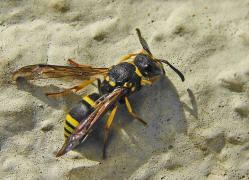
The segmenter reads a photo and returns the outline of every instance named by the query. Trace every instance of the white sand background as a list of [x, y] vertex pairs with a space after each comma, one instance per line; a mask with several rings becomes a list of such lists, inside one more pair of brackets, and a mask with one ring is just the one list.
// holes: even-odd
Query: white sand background
[[[0, 0], [0, 7], [0, 141], [0, 179], [139, 179], [212, 179], [224, 180], [249, 178], [249, 12], [249, 0], [215, 0], [186, 1], [182, 0], [156, 1], [145, 0], [133, 1], [55, 0], [32, 1], [24, 0]], [[72, 105], [85, 95], [97, 89], [91, 86], [77, 93], [72, 93], [60, 98], [46, 98], [44, 93], [71, 87], [76, 83], [56, 81], [52, 79], [27, 82], [16, 85], [11, 79], [12, 73], [23, 66], [40, 63], [62, 65], [68, 65], [66, 59], [71, 58], [79, 63], [103, 67], [108, 67], [119, 62], [121, 58], [129, 53], [139, 52], [141, 48], [134, 28], [140, 28], [155, 57], [167, 59], [185, 75], [186, 80], [183, 84], [177, 75], [169, 67], [165, 66], [167, 77], [161, 79], [152, 86], [146, 87], [130, 99], [136, 113], [149, 123], [146, 128], [130, 116], [122, 105], [113, 123], [107, 151], [107, 160], [101, 160], [101, 154], [103, 139], [103, 131], [96, 133], [83, 145], [78, 148], [77, 152], [71, 152], [59, 159], [55, 155], [63, 143], [63, 124], [65, 115]], [[100, 127], [104, 128], [104, 118]]]

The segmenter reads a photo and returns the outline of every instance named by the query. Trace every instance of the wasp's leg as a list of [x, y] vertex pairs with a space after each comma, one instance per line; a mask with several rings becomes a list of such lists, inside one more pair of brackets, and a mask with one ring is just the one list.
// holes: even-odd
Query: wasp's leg
[[102, 96], [103, 95], [101, 89], [101, 80], [99, 79], [97, 79], [98, 85], [98, 90], [100, 95]]
[[88, 81], [84, 82], [81, 84], [77, 86], [75, 86], [73, 87], [60, 92], [48, 93], [46, 93], [46, 96], [56, 95], [60, 94], [64, 94], [69, 92], [73, 90], [77, 91], [76, 92], [92, 83], [97, 80], [100, 81], [99, 78], [93, 78], [95, 79], [91, 79]]
[[97, 86], [94, 82], [92, 85], [97, 88], [98, 88], [99, 95], [103, 96], [101, 95], [103, 95], [101, 89], [101, 80], [99, 78], [97, 81]]
[[127, 56], [123, 57], [120, 61], [120, 63], [127, 60], [131, 57], [133, 56], [137, 56], [139, 54], [128, 54]]
[[68, 62], [73, 65], [77, 67], [87, 67], [91, 68], [93, 66], [87, 65], [82, 65], [77, 63], [71, 59], [68, 59]]
[[141, 122], [145, 125], [146, 125], [148, 124], [134, 113], [133, 112], [127, 97], [125, 95], [125, 102], [128, 110], [131, 115], [135, 118]]
[[149, 85], [153, 85], [151, 84], [155, 81], [143, 79], [141, 81], [141, 85], [148, 84]]
[[149, 80], [142, 79], [141, 81], [141, 85], [147, 84], [150, 85], [153, 83]]
[[104, 138], [103, 152], [102, 156], [103, 154], [103, 158], [105, 158], [105, 155], [106, 143], [108, 136], [109, 128], [114, 118], [116, 111], [118, 107], [118, 105], [116, 105], [112, 111], [108, 119], [106, 124]]
[[150, 80], [153, 84], [159, 77], [153, 77], [155, 78], [151, 78]]
[[148, 85], [152, 85], [158, 78], [159, 77], [155, 77], [149, 80], [143, 79], [141, 81], [141, 85], [148, 84]]

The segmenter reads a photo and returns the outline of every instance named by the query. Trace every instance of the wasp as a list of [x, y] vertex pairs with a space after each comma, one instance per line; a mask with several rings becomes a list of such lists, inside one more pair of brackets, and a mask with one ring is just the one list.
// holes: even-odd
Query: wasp
[[166, 64], [178, 74], [182, 81], [184, 81], [184, 77], [181, 72], [167, 61], [162, 59], [158, 59], [153, 56], [146, 41], [142, 36], [140, 30], [136, 29], [139, 40], [143, 48], [141, 52], [134, 54], [129, 54], [121, 59], [119, 63], [108, 68], [95, 68], [91, 66], [79, 64], [70, 59], [68, 61], [74, 66], [62, 66], [41, 64], [25, 66], [14, 73], [12, 78], [15, 81], [20, 78], [24, 78], [28, 80], [32, 80], [46, 78], [57, 78], [68, 77], [82, 79], [98, 75], [102, 75], [105, 79], [101, 81], [99, 78], [94, 77], [78, 85], [60, 92], [54, 92], [45, 94], [48, 96], [63, 94], [73, 90], [78, 91], [97, 80], [99, 93], [93, 93], [85, 97], [72, 108], [66, 116], [64, 128], [65, 143], [58, 153], [57, 157], [61, 156], [74, 148], [81, 143], [85, 141], [92, 127], [97, 120], [109, 110], [112, 110], [106, 124], [104, 137], [103, 158], [105, 155], [105, 149], [109, 128], [114, 118], [118, 106], [118, 102], [125, 103], [129, 113], [131, 115], [145, 125], [147, 125], [147, 123], [133, 112], [127, 96], [129, 96], [139, 90], [146, 84], [150, 85], [158, 79], [160, 75], [166, 74], [162, 63]]

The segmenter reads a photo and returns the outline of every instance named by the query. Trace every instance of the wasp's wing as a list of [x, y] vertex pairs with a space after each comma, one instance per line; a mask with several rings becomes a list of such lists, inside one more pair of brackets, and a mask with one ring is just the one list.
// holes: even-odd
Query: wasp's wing
[[139, 40], [144, 50], [151, 56], [152, 56], [152, 54], [147, 43], [144, 38], [143, 38], [141, 34], [140, 29], [136, 28], [137, 34], [139, 38]]
[[82, 67], [78, 67], [62, 66], [52, 65], [39, 64], [35, 65], [31, 65], [27, 66], [21, 68], [13, 74], [12, 79], [15, 81], [19, 79], [19, 78], [23, 78], [27, 80], [44, 79], [49, 78], [53, 78], [70, 77], [75, 78], [82, 79], [86, 77], [93, 76], [99, 74], [105, 74], [108, 70], [108, 68], [102, 68]]
[[89, 131], [95, 122], [110, 109], [110, 107], [114, 104], [123, 96], [127, 93], [127, 89], [121, 88], [116, 88], [113, 92], [107, 95], [102, 96], [100, 99], [102, 98], [101, 102], [98, 102], [97, 106], [94, 112], [93, 112], [84, 120], [78, 125], [76, 129], [71, 135], [65, 142], [63, 146], [57, 154], [56, 157], [59, 157], [63, 155], [74, 148], [81, 143], [81, 139], [85, 137], [87, 137]]

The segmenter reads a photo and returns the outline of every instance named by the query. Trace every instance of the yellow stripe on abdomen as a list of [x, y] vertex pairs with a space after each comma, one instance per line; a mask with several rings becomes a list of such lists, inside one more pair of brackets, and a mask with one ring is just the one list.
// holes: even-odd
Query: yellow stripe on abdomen
[[70, 123], [73, 127], [77, 127], [79, 123], [79, 122], [73, 118], [70, 114], [67, 114], [66, 117], [66, 121]]
[[73, 130], [70, 126], [69, 127], [65, 121], [64, 125], [64, 129], [65, 128], [71, 133], [72, 133], [74, 132], [74, 128]]
[[94, 108], [96, 108], [97, 104], [91, 99], [87, 96], [86, 96], [82, 99], [85, 101]]
[[71, 134], [70, 135], [67, 131], [64, 130], [64, 136], [66, 140], [68, 136], [69, 138]]

